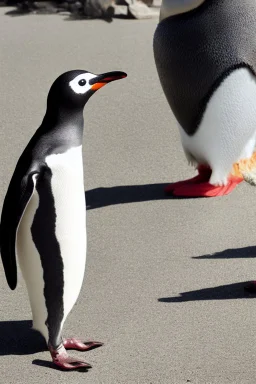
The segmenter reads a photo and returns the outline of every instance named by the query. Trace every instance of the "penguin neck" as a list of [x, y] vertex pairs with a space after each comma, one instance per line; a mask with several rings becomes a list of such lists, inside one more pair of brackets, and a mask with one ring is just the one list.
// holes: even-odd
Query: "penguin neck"
[[193, 10], [197, 8], [205, 2], [207, 0], [162, 0], [162, 2], [160, 12], [160, 22], [165, 19], [171, 16], [173, 16], [185, 13]]
[[50, 109], [48, 107], [40, 128], [40, 130], [46, 134], [54, 132], [59, 132], [60, 135], [63, 130], [63, 134], [70, 136], [75, 136], [78, 141], [82, 144], [84, 123], [83, 113], [83, 109], [73, 110], [75, 109], [70, 110], [58, 108]]

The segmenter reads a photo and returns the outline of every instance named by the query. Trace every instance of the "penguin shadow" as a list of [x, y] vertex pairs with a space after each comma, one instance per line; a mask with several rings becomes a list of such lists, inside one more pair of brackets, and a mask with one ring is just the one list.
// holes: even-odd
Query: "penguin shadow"
[[[59, 371], [62, 371], [63, 373], [63, 369], [60, 368], [54, 364], [50, 361], [45, 361], [40, 359], [36, 359], [32, 361], [32, 364], [35, 365], [42, 367], [49, 368]], [[74, 373], [75, 372], [87, 372], [92, 368], [85, 368], [79, 367], [81, 368], [76, 368], [75, 371], [65, 371], [66, 374], [70, 372]]]
[[[37, 353], [46, 351], [48, 350], [44, 339], [40, 334], [40, 333], [32, 329], [32, 321], [26, 320], [20, 321], [0, 321], [0, 356], [11, 355], [29, 355]], [[50, 361], [39, 360], [41, 359], [36, 359], [32, 361], [33, 365], [49, 368], [57, 370], [62, 370]], [[80, 368], [76, 370], [79, 372], [87, 372], [89, 368]], [[50, 354], [49, 357], [50, 360]]]
[[242, 282], [225, 285], [197, 290], [193, 291], [183, 292], [178, 295], [180, 296], [158, 298], [158, 301], [164, 303], [178, 303], [192, 301], [197, 301], [220, 300], [245, 299], [251, 299], [256, 298], [255, 292], [251, 292], [245, 288], [248, 288], [251, 286], [252, 282], [248, 281], [246, 282]]
[[11, 10], [6, 12], [5, 15], [8, 16], [15, 17], [20, 16], [24, 16], [30, 14], [32, 14], [32, 11], [23, 9], [16, 8], [18, 9]]
[[164, 189], [169, 183], [163, 183], [161, 184], [134, 185], [132, 185], [111, 187], [109, 188], [102, 187], [86, 191], [85, 193], [87, 210], [95, 209], [113, 205], [131, 203], [151, 201], [157, 200], [178, 199], [184, 199], [174, 196], [165, 196]]
[[[210, 300], [220, 300], [243, 299], [248, 299], [256, 298], [256, 287], [253, 282], [247, 281], [249, 282], [243, 282], [202, 289], [193, 291], [183, 292], [179, 296], [173, 297], [166, 297], [157, 299], [159, 302], [170, 303], [191, 301]], [[252, 258], [256, 257], [256, 246], [247, 247], [232, 249], [227, 249], [223, 251], [212, 254], [207, 254], [202, 256], [192, 257], [192, 259], [202, 260], [203, 259], [224, 259], [247, 258]]]
[[0, 321], [0, 356], [9, 355], [27, 355], [45, 351], [47, 350], [45, 341], [43, 337], [36, 331], [32, 330], [32, 321], [26, 320], [20, 321]]
[[192, 257], [192, 259], [198, 259], [196, 260], [203, 259], [227, 259], [246, 258], [256, 258], [256, 246], [249, 246], [251, 247], [247, 247], [232, 249], [227, 249], [223, 251], [212, 254], [208, 254], [201, 256]]

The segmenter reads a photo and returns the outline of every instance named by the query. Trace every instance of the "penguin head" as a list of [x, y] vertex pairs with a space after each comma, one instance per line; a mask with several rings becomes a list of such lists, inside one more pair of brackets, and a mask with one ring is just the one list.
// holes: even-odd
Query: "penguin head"
[[52, 85], [49, 92], [47, 102], [47, 109], [57, 109], [78, 110], [83, 108], [91, 96], [99, 89], [110, 82], [127, 77], [127, 73], [116, 71], [97, 75], [84, 70], [72, 70], [64, 73], [57, 78]]
[[160, 12], [160, 22], [168, 17], [181, 14], [187, 12], [188, 12], [198, 7], [206, 1], [207, 0], [162, 0], [162, 2]]

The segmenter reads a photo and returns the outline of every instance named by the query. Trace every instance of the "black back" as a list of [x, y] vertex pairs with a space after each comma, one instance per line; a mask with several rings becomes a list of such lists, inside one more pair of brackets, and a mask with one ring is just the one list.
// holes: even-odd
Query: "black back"
[[171, 108], [177, 120], [187, 134], [194, 135], [200, 123], [210, 97], [225, 78], [234, 70], [241, 67], [248, 67], [255, 76], [256, 70], [256, 0], [206, 0], [203, 4], [194, 10], [183, 14], [170, 17], [159, 23], [155, 32], [153, 45], [156, 65], [162, 87]]

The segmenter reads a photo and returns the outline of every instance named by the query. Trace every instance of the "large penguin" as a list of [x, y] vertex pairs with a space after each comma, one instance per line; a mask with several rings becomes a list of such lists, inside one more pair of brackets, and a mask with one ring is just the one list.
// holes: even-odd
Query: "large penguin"
[[70, 357], [65, 349], [75, 349], [83, 351], [103, 345], [97, 342], [82, 342], [77, 339], [62, 339], [61, 333], [66, 318], [78, 298], [84, 276], [86, 253], [86, 213], [83, 174], [82, 145], [83, 131], [83, 108], [95, 91], [111, 81], [127, 77], [124, 72], [110, 72], [99, 76], [83, 70], [74, 70], [63, 74], [55, 80], [48, 94], [46, 113], [42, 122], [19, 159], [7, 191], [2, 210], [0, 233], [1, 254], [7, 280], [11, 289], [16, 289], [17, 277], [16, 255], [18, 257], [21, 270], [26, 283], [33, 317], [33, 328], [39, 331], [45, 337], [54, 363], [63, 369], [72, 369], [91, 366], [82, 360]]
[[159, 23], [154, 34], [154, 55], [159, 78], [166, 97], [178, 123], [183, 148], [189, 162], [197, 167], [199, 174], [195, 178], [167, 185], [166, 193], [178, 196], [218, 196], [225, 195], [232, 191], [238, 183], [245, 180], [254, 185], [256, 184], [256, 156], [255, 152], [256, 132], [256, 0], [162, 0]]

